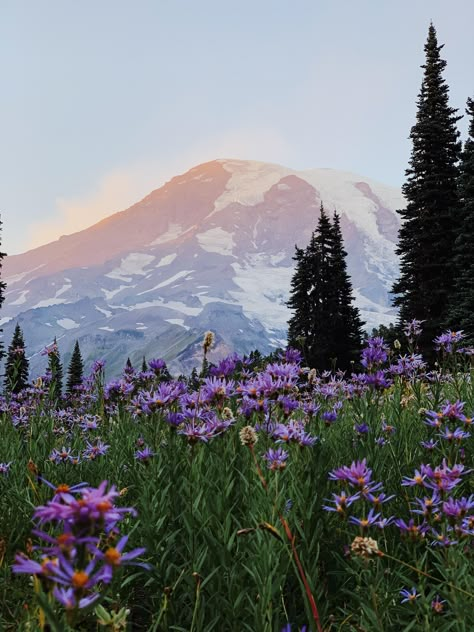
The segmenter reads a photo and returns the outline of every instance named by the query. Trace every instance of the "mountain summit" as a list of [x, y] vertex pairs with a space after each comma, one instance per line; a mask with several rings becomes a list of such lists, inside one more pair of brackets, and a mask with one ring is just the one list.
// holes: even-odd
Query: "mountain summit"
[[107, 358], [110, 374], [118, 373], [128, 355], [137, 364], [144, 357], [164, 357], [175, 370], [186, 370], [195, 364], [203, 332], [210, 329], [217, 333], [216, 353], [247, 352], [258, 347], [263, 353], [284, 344], [289, 311], [286, 306], [293, 269], [294, 247], [306, 247], [315, 228], [321, 200], [329, 213], [336, 209], [339, 213], [357, 305], [368, 327], [394, 320], [388, 293], [398, 272], [395, 248], [400, 221], [395, 210], [405, 205], [400, 191], [356, 175], [331, 169], [295, 170], [264, 162], [223, 159], [202, 164], [174, 178], [130, 208], [114, 214], [91, 227], [25, 253], [6, 258], [3, 271], [7, 289], [1, 322], [7, 342], [17, 320], [22, 325], [33, 371], [44, 367], [38, 352], [56, 336], [65, 360], [78, 338], [84, 358]]

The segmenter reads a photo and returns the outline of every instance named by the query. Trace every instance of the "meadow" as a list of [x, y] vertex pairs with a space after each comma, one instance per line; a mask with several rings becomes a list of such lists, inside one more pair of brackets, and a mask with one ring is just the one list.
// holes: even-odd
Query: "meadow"
[[216, 366], [204, 363], [206, 376], [184, 380], [171, 379], [162, 360], [149, 361], [147, 371], [125, 370], [121, 379], [105, 383], [103, 362], [98, 361], [73, 398], [58, 404], [51, 395], [47, 374], [16, 396], [2, 398], [0, 424], [0, 622], [4, 630], [119, 630], [248, 632], [460, 630], [474, 630], [474, 495], [472, 418], [474, 409], [472, 349], [464, 348], [461, 332], [446, 332], [437, 338], [438, 364], [429, 369], [415, 350], [420, 323], [411, 323], [401, 344], [392, 349], [380, 338], [369, 339], [354, 374], [309, 371], [299, 353], [290, 349], [270, 359], [228, 357]]

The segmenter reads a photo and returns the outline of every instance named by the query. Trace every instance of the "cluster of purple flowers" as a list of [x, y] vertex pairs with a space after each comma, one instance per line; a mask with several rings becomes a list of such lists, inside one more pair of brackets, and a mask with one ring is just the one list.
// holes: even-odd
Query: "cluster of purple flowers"
[[[361, 461], [355, 461], [349, 466], [343, 466], [334, 470], [329, 473], [329, 479], [347, 485], [348, 490], [343, 490], [339, 493], [333, 493], [332, 505], [327, 505], [323, 507], [326, 511], [338, 513], [343, 518], [348, 519], [349, 523], [357, 525], [364, 534], [372, 525], [382, 530], [393, 521], [393, 517], [382, 517], [382, 505], [394, 498], [394, 494], [389, 496], [383, 492], [383, 483], [372, 481], [373, 471], [367, 465], [366, 458]], [[349, 516], [347, 510], [357, 501], [365, 507], [369, 506], [370, 510], [364, 512], [364, 517]]]
[[441, 351], [448, 353], [451, 353], [457, 349], [458, 343], [465, 338], [463, 331], [453, 331], [449, 330], [434, 339], [435, 346], [436, 350]]
[[[13, 568], [14, 573], [24, 573], [35, 576], [40, 580], [43, 590], [50, 592], [68, 611], [85, 608], [96, 602], [101, 596], [101, 588], [110, 583], [116, 570], [127, 565], [137, 565], [149, 569], [148, 564], [137, 562], [136, 558], [143, 554], [146, 549], [138, 548], [124, 554], [128, 539], [127, 534], [121, 537], [117, 526], [126, 514], [136, 515], [135, 509], [118, 507], [115, 503], [119, 493], [113, 485], [107, 490], [108, 484], [105, 480], [96, 489], [83, 482], [73, 486], [63, 484], [56, 486], [43, 479], [44, 483], [54, 490], [54, 496], [46, 505], [37, 507], [34, 514], [37, 526], [32, 533], [44, 543], [33, 548], [39, 553], [38, 559], [32, 559], [22, 554], [17, 554]], [[45, 524], [49, 530], [53, 527], [56, 532], [53, 536], [42, 529]]]

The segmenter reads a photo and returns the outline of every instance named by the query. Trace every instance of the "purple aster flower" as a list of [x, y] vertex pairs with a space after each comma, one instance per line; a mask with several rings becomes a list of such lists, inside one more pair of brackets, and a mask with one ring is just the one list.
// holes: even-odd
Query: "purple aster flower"
[[423, 538], [426, 534], [430, 527], [424, 522], [419, 525], [415, 524], [414, 520], [411, 518], [407, 524], [403, 519], [394, 519], [394, 523], [400, 530], [404, 534], [408, 535], [412, 539]]
[[303, 357], [300, 351], [293, 348], [287, 348], [284, 354], [284, 360], [289, 363], [298, 364], [302, 361]]
[[148, 364], [149, 368], [156, 374], [158, 374], [163, 371], [166, 370], [166, 362], [162, 359], [153, 359], [148, 362]]
[[409, 477], [403, 477], [402, 482], [401, 481], [402, 486], [417, 486], [426, 487], [425, 483], [426, 475], [419, 471], [420, 470], [415, 470], [415, 476], [411, 478]]
[[141, 450], [137, 450], [135, 453], [135, 458], [137, 461], [146, 463], [150, 460], [149, 459], [156, 455], [157, 454], [153, 452], [150, 447], [146, 446]]
[[146, 548], [137, 548], [127, 553], [123, 554], [123, 551], [128, 541], [129, 536], [123, 536], [119, 541], [115, 547], [110, 547], [103, 552], [98, 550], [93, 551], [97, 558], [103, 560], [105, 567], [102, 571], [102, 578], [105, 583], [110, 583], [113, 573], [113, 569], [122, 566], [130, 565], [139, 566], [147, 570], [151, 569], [150, 564], [133, 561], [145, 552]]
[[427, 450], [432, 451], [438, 446], [439, 442], [432, 439], [428, 440], [430, 441], [424, 441], [420, 442], [420, 445]]
[[371, 508], [366, 518], [358, 518], [354, 516], [349, 516], [349, 522], [356, 525], [360, 526], [363, 531], [367, 529], [378, 521], [380, 517], [380, 513], [374, 514], [375, 509]]
[[427, 518], [432, 515], [434, 509], [439, 507], [441, 501], [438, 493], [435, 491], [431, 497], [415, 498], [415, 503], [414, 507], [419, 507], [410, 511], [413, 513], [422, 515]]
[[464, 518], [469, 511], [474, 508], [474, 495], [470, 495], [469, 497], [464, 497], [457, 499], [452, 498], [448, 498], [443, 504], [442, 509], [443, 513], [449, 518], [457, 520]]
[[79, 456], [73, 455], [72, 452], [72, 448], [65, 448], [64, 446], [59, 450], [54, 448], [49, 457], [49, 460], [57, 464], [67, 462], [71, 462], [75, 464], [79, 463]]
[[267, 461], [267, 467], [272, 470], [283, 470], [286, 466], [286, 461], [289, 455], [288, 452], [279, 447], [280, 448], [274, 449], [270, 448], [267, 452], [263, 454], [263, 458]]
[[104, 456], [110, 447], [110, 445], [106, 444], [99, 439], [97, 439], [95, 444], [92, 444], [88, 441], [86, 441], [87, 446], [83, 453], [83, 457], [90, 460], [94, 460], [99, 456]]
[[[330, 512], [335, 512], [344, 515], [346, 511], [346, 509], [350, 506], [356, 501], [360, 499], [360, 491], [355, 494], [348, 496], [344, 490], [339, 494], [332, 493], [333, 498], [334, 506], [323, 505], [323, 509]], [[330, 502], [328, 498], [326, 502]]]
[[322, 420], [324, 421], [325, 425], [329, 426], [336, 422], [337, 420], [337, 413], [333, 410], [329, 411], [326, 411], [322, 413]]
[[400, 590], [400, 595], [402, 598], [401, 603], [414, 603], [420, 596], [415, 587], [413, 587], [409, 590], [405, 589]]
[[458, 544], [458, 540], [453, 540], [449, 538], [447, 534], [438, 532], [434, 529], [432, 529], [431, 532], [435, 539], [431, 542], [432, 546], [438, 546], [446, 548]]
[[355, 424], [354, 428], [356, 432], [360, 435], [363, 435], [368, 433], [369, 431], [369, 427], [367, 424], [363, 423], [361, 424]]
[[422, 328], [421, 325], [426, 321], [424, 320], [411, 319], [413, 320], [404, 323], [403, 331], [411, 344], [422, 332]]
[[462, 430], [461, 428], [457, 428], [453, 431], [447, 427], [444, 431], [438, 434], [441, 438], [447, 440], [449, 443], [458, 442], [458, 443], [465, 439], [470, 438], [471, 434]]
[[435, 346], [436, 350], [440, 350], [445, 352], [450, 353], [454, 350], [457, 344], [465, 337], [462, 331], [454, 331], [448, 330], [441, 335], [434, 339]]
[[101, 596], [101, 594], [97, 592], [93, 592], [85, 597], [79, 597], [74, 588], [63, 588], [56, 585], [53, 590], [53, 595], [58, 602], [67, 610], [84, 609], [96, 602]]
[[432, 611], [433, 609], [435, 613], [440, 614], [444, 611], [444, 605], [446, 602], [446, 600], [441, 600], [439, 595], [437, 595], [433, 601], [432, 599], [431, 605]]
[[379, 337], [376, 337], [367, 339], [367, 347], [362, 352], [361, 365], [370, 370], [374, 367], [382, 364], [387, 360], [389, 348], [385, 343], [383, 338]]
[[1, 463], [0, 464], [0, 475], [8, 475], [10, 471], [10, 467], [13, 462], [14, 461], [7, 462]]

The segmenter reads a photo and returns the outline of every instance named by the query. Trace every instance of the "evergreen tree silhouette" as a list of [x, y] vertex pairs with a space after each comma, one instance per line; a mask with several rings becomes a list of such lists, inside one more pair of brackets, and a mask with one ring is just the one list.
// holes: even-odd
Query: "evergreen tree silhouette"
[[8, 349], [5, 371], [5, 390], [9, 393], [17, 393], [27, 386], [28, 380], [29, 363], [27, 358], [23, 334], [19, 324], [17, 322], [11, 343]]
[[51, 401], [59, 402], [62, 398], [63, 380], [63, 370], [56, 338], [55, 336], [53, 344], [48, 350], [48, 368], [51, 376], [50, 389], [49, 389]]
[[456, 277], [454, 298], [451, 302], [451, 328], [464, 330], [467, 342], [474, 345], [474, 259], [473, 255], [474, 235], [474, 100], [468, 98], [466, 112], [470, 118], [469, 125], [469, 134], [464, 146], [461, 159], [459, 185], [460, 200], [462, 211], [462, 217], [458, 224], [458, 236], [456, 242]]
[[424, 74], [421, 89], [418, 97], [416, 122], [411, 130], [412, 150], [409, 167], [406, 171], [407, 179], [402, 189], [407, 202], [406, 208], [398, 211], [404, 221], [400, 230], [397, 253], [400, 257], [400, 276], [393, 286], [394, 305], [400, 308], [399, 324], [414, 319], [425, 320], [423, 333], [419, 340], [420, 348], [427, 356], [432, 357], [433, 339], [447, 326], [450, 301], [453, 295], [454, 276], [453, 256], [457, 225], [460, 221], [458, 187], [458, 163], [461, 147], [456, 123], [461, 117], [456, 115], [457, 110], [449, 106], [448, 99], [449, 88], [442, 76], [446, 63], [439, 55], [443, 45], [438, 45], [435, 27], [431, 23], [425, 48], [426, 62], [423, 66]]
[[356, 360], [360, 350], [363, 332], [358, 309], [353, 304], [352, 288], [346, 265], [346, 253], [344, 249], [339, 217], [335, 212], [332, 224], [321, 203], [320, 214], [317, 226], [306, 249], [296, 248], [294, 259], [296, 263], [288, 304], [295, 311], [289, 322], [288, 345], [301, 349], [308, 365], [321, 370], [336, 367], [344, 369], [349, 368], [351, 361]]
[[[1, 280], [1, 274], [3, 259], [7, 254], [0, 252], [0, 309], [3, 304], [5, 297], [6, 283]], [[2, 340], [0, 340], [0, 361], [5, 355], [4, 344]], [[1, 234], [3, 222], [0, 219], [0, 247], [1, 245]], [[0, 329], [0, 333], [3, 333], [3, 329]]]
[[81, 385], [83, 376], [83, 370], [84, 368], [83, 361], [78, 341], [76, 340], [75, 344], [69, 365], [68, 370], [68, 374], [67, 385], [66, 390], [68, 395], [73, 395], [75, 387]]

